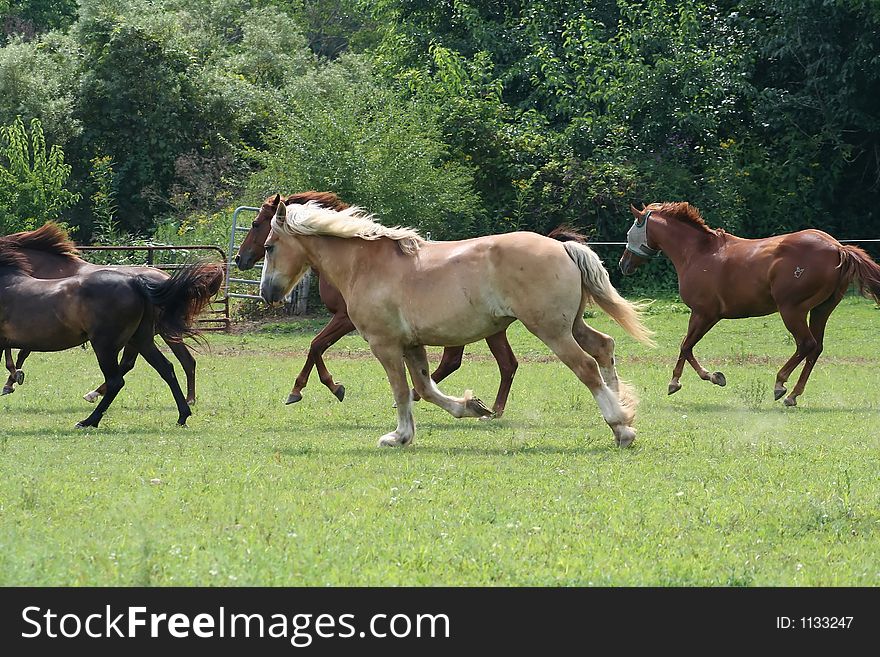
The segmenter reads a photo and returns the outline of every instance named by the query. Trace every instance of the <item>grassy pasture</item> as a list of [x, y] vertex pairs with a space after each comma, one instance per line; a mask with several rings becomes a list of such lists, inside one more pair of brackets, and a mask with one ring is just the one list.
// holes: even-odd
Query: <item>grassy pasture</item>
[[[360, 338], [350, 335], [328, 354], [330, 370], [349, 390], [341, 404], [314, 377], [299, 405], [283, 405], [315, 328], [210, 337], [211, 353], [199, 357], [199, 400], [187, 430], [177, 429], [170, 392], [145, 363], [139, 363], [99, 430], [76, 431], [72, 428], [91, 408], [79, 397], [100, 379], [92, 351], [34, 355], [26, 366], [28, 381], [14, 394], [0, 399], [0, 585], [880, 585], [880, 312], [864, 299], [847, 299], [830, 320], [824, 354], [797, 409], [772, 402], [773, 375], [794, 347], [777, 316], [720, 323], [697, 347], [697, 355], [709, 370], [722, 369], [729, 382], [724, 390], [701, 381], [687, 368], [680, 393], [667, 398], [666, 387], [688, 316], [681, 305], [657, 301], [647, 320], [658, 333], [659, 348], [650, 351], [626, 337], [599, 312], [587, 321], [618, 338], [619, 371], [640, 392], [639, 436], [633, 449], [617, 450], [589, 392], [519, 324], [508, 333], [521, 362], [505, 418], [497, 421], [456, 420], [423, 402], [416, 406], [417, 435], [412, 448], [380, 451], [374, 442], [396, 422], [386, 379]], [[457, 395], [467, 386], [491, 403], [498, 374], [484, 344], [469, 348], [464, 367], [442, 386]]]

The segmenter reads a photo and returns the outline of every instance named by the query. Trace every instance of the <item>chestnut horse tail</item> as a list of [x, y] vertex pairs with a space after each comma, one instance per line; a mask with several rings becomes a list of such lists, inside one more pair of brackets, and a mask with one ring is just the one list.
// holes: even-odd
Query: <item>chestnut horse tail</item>
[[842, 280], [849, 282], [856, 280], [860, 294], [868, 298], [873, 298], [875, 302], [880, 303], [880, 265], [876, 262], [861, 248], [843, 244], [840, 248], [841, 259], [840, 267]]
[[143, 276], [136, 277], [137, 285], [148, 301], [158, 309], [156, 313], [156, 332], [170, 342], [180, 342], [185, 338], [197, 338], [199, 333], [193, 325], [196, 318], [222, 286], [224, 279], [224, 268], [220, 264], [202, 262], [188, 265], [177, 271], [169, 278], [163, 281], [156, 281]]
[[628, 333], [637, 340], [647, 345], [656, 346], [651, 338], [654, 333], [642, 323], [642, 312], [644, 304], [631, 302], [623, 298], [610, 282], [608, 273], [598, 256], [587, 246], [576, 241], [565, 241], [562, 246], [581, 271], [583, 288], [597, 304]]

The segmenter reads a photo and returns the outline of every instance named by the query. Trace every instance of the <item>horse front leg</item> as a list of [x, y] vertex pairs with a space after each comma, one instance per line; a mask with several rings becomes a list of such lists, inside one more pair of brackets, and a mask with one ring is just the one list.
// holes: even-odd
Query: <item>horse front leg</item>
[[[461, 367], [462, 359], [464, 351], [464, 346], [456, 346], [452, 347], [445, 347], [442, 354], [440, 362], [435, 370], [431, 375], [431, 379], [436, 383], [440, 382], [456, 371]], [[419, 401], [422, 397], [414, 388], [412, 392], [414, 401]]]
[[370, 349], [384, 368], [392, 390], [398, 417], [398, 423], [395, 431], [383, 435], [378, 442], [378, 446], [383, 447], [405, 446], [412, 442], [415, 434], [415, 425], [412, 413], [412, 404], [411, 393], [404, 364], [403, 350], [399, 344], [377, 342], [370, 342]]
[[492, 413], [481, 400], [473, 396], [472, 391], [466, 391], [464, 397], [460, 398], [451, 397], [442, 393], [428, 374], [428, 363], [426, 351], [423, 345], [409, 348], [404, 351], [404, 358], [417, 392], [427, 401], [439, 406], [457, 418], [466, 417], [490, 417]]
[[21, 385], [24, 381], [25, 376], [21, 368], [25, 360], [31, 352], [29, 350], [21, 349], [19, 351], [17, 362], [13, 362], [12, 349], [8, 347], [4, 349], [6, 369], [9, 371], [9, 376], [2, 390], [2, 395], [11, 394], [14, 390], [15, 384]]
[[322, 356], [325, 351], [343, 337], [355, 329], [347, 313], [343, 312], [335, 314], [331, 320], [315, 337], [311, 343], [305, 364], [296, 379], [293, 387], [285, 403], [290, 404], [298, 402], [302, 399], [302, 391], [308, 381], [312, 368], [317, 366], [319, 375], [321, 381], [339, 401], [343, 401], [345, 394], [345, 387], [341, 384], [337, 384], [323, 362]]
[[726, 377], [719, 371], [710, 373], [700, 365], [693, 354], [693, 348], [706, 333], [721, 319], [716, 316], [706, 316], [692, 311], [689, 321], [688, 330], [681, 344], [679, 358], [674, 368], [672, 378], [668, 386], [668, 395], [673, 394], [681, 389], [680, 378], [683, 372], [684, 362], [689, 363], [701, 379], [709, 381], [716, 385], [726, 386]]

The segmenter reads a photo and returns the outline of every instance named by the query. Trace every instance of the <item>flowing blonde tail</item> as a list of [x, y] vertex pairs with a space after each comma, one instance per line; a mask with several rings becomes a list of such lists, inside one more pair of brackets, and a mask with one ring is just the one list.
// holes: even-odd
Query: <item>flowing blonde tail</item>
[[588, 246], [572, 241], [562, 243], [565, 250], [581, 271], [583, 287], [600, 307], [629, 334], [641, 343], [651, 346], [656, 346], [651, 337], [655, 334], [642, 323], [642, 312], [648, 304], [641, 302], [631, 302], [623, 298], [611, 283], [608, 273], [598, 256]]

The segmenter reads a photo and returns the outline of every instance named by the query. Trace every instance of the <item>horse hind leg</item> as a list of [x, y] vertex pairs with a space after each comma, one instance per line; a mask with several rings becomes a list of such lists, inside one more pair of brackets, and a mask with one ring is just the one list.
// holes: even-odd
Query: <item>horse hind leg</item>
[[506, 332], [502, 331], [486, 338], [486, 342], [498, 365], [501, 379], [500, 384], [493, 407], [494, 417], [500, 418], [504, 411], [506, 404], [518, 366], [518, 362], [506, 336]]
[[492, 411], [485, 406], [482, 401], [474, 397], [470, 391], [466, 391], [464, 397], [458, 398], [448, 396], [441, 392], [429, 375], [427, 356], [424, 346], [408, 348], [404, 352], [404, 358], [411, 375], [415, 389], [425, 400], [442, 408], [455, 417], [488, 417], [492, 415]]
[[815, 348], [806, 356], [803, 369], [793, 390], [783, 403], [787, 406], [796, 406], [798, 397], [802, 394], [813, 369], [823, 350], [824, 334], [827, 322], [831, 314], [843, 298], [845, 289], [827, 300], [812, 310], [809, 317], [809, 329], [815, 341]]
[[137, 350], [150, 365], [155, 369], [170, 388], [179, 414], [177, 424], [185, 427], [187, 418], [192, 415], [192, 411], [181, 389], [172, 364], [159, 350], [151, 337], [137, 345]]
[[163, 339], [177, 359], [183, 370], [186, 378], [187, 386], [186, 400], [188, 405], [193, 405], [196, 401], [196, 361], [188, 347], [183, 342], [167, 341], [163, 335]]
[[[783, 397], [787, 392], [785, 384], [796, 367], [816, 350], [818, 342], [811, 332], [807, 322], [807, 311], [802, 308], [794, 307], [780, 308], [780, 314], [786, 327], [795, 339], [796, 345], [796, 350], [792, 357], [784, 364], [777, 374], [774, 389], [774, 399], [777, 400]], [[786, 406], [797, 406], [796, 396], [793, 391], [783, 402]], [[802, 383], [806, 384], [806, 378]]]
[[546, 344], [592, 393], [604, 419], [611, 429], [617, 445], [621, 447], [629, 447], [636, 439], [636, 431], [632, 426], [634, 421], [637, 402], [634, 397], [621, 399], [618, 395], [604, 380], [597, 361], [581, 347], [571, 331], [564, 332], [526, 324], [527, 328]]

